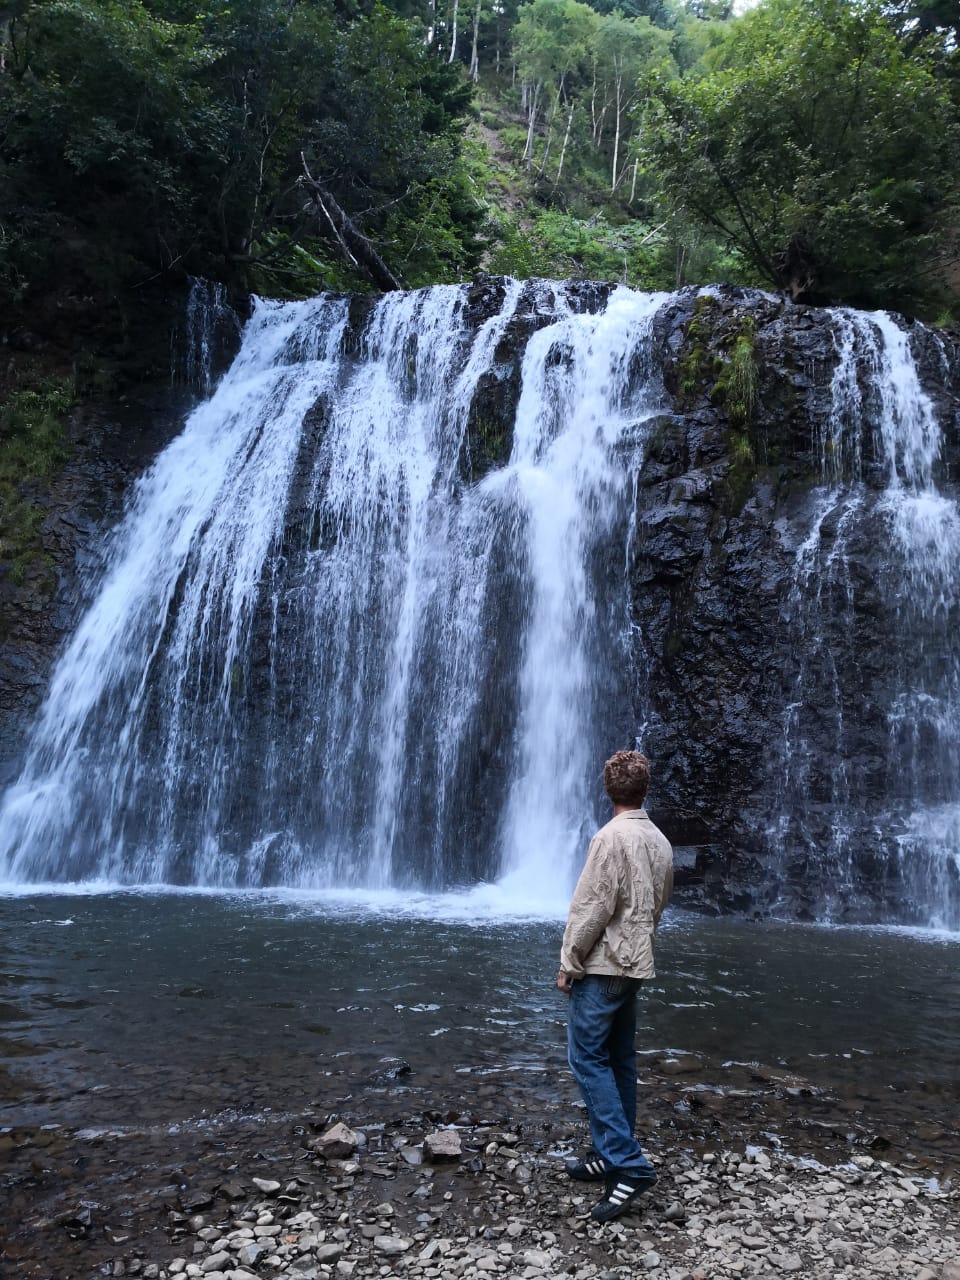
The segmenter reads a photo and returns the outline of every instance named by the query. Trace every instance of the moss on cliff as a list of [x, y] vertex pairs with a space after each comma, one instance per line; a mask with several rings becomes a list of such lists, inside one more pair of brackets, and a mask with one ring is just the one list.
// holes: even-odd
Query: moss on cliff
[[64, 435], [64, 419], [75, 399], [70, 381], [41, 377], [11, 394], [0, 407], [0, 562], [10, 565], [15, 581], [22, 578], [28, 564], [42, 555], [40, 532], [44, 516], [43, 508], [36, 503], [34, 489], [62, 464], [68, 453]]

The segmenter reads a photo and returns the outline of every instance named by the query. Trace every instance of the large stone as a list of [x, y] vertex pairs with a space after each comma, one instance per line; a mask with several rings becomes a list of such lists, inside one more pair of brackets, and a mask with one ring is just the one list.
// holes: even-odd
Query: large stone
[[360, 1135], [342, 1122], [337, 1122], [311, 1143], [314, 1150], [325, 1157], [340, 1157], [349, 1156], [357, 1150], [360, 1144]]
[[425, 1136], [423, 1146], [425, 1158], [433, 1162], [438, 1162], [459, 1159], [462, 1153], [462, 1143], [459, 1133], [452, 1129], [445, 1129], [436, 1131]]
[[379, 1235], [374, 1238], [374, 1247], [378, 1252], [388, 1256], [399, 1256], [411, 1248], [413, 1241], [405, 1238], [385, 1235]]

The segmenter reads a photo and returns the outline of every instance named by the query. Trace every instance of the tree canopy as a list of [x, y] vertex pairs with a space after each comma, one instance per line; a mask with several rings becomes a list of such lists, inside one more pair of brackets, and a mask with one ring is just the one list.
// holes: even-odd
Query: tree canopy
[[659, 82], [649, 108], [643, 142], [644, 157], [671, 206], [711, 230], [734, 249], [757, 278], [800, 297], [878, 305], [922, 305], [940, 292], [950, 236], [957, 223], [957, 176], [960, 151], [957, 116], [945, 84], [935, 75], [922, 46], [910, 51], [899, 41], [884, 5], [869, 0], [770, 0], [735, 23], [712, 57], [712, 67], [705, 75]]
[[103, 308], [150, 283], [203, 274], [243, 290], [298, 295], [326, 288], [407, 286], [463, 278], [479, 267], [612, 276], [652, 288], [724, 277], [788, 289], [797, 297], [895, 306], [935, 314], [956, 299], [960, 96], [960, 21], [954, 0], [767, 0], [738, 18], [726, 0], [226, 0], [14, 0], [0, 8], [0, 291], [10, 308], [65, 294]]
[[453, 278], [477, 266], [481, 215], [460, 150], [471, 93], [457, 69], [435, 58], [412, 25], [378, 4], [348, 17], [325, 0], [244, 0], [186, 6], [178, 0], [51, 0], [17, 5], [8, 20], [0, 79], [0, 276], [14, 292], [58, 287], [66, 275], [77, 289], [105, 292], [135, 285], [176, 266], [275, 293], [310, 291], [348, 279], [337, 240], [301, 187], [307, 168], [370, 243], [387, 251], [406, 284]]

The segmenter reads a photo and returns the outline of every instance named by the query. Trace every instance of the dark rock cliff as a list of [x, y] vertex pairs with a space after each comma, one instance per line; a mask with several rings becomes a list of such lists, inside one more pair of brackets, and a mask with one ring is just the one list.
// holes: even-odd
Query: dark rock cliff
[[39, 552], [22, 568], [0, 563], [0, 786], [15, 776], [32, 719], [39, 708], [55, 656], [76, 624], [99, 566], [103, 535], [119, 519], [129, 487], [178, 428], [186, 396], [165, 386], [146, 389], [142, 395], [111, 406], [87, 404], [73, 409], [64, 424], [65, 463], [50, 480], [25, 485], [25, 494], [43, 513]]

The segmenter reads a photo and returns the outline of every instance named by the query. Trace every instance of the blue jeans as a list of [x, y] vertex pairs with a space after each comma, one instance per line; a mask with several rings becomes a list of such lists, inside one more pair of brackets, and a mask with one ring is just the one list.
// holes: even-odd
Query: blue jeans
[[637, 1075], [635, 1043], [636, 1023], [636, 996], [641, 983], [638, 979], [596, 975], [587, 975], [574, 983], [569, 999], [568, 1038], [568, 1062], [586, 1103], [594, 1148], [609, 1168], [634, 1173], [652, 1170], [635, 1136]]

